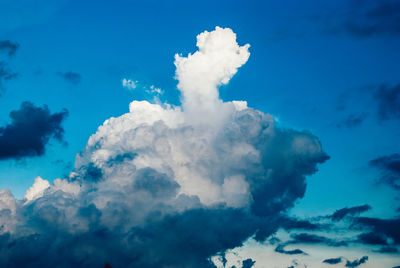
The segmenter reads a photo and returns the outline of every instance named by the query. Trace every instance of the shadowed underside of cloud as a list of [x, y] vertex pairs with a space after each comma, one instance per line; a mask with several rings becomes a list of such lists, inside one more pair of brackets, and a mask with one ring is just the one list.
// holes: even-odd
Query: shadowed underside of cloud
[[380, 171], [380, 175], [379, 182], [388, 184], [388, 185], [397, 190], [400, 190], [400, 155], [398, 154], [393, 154], [391, 155], [385, 156], [374, 159], [369, 162], [369, 165], [379, 170]]
[[62, 124], [68, 113], [66, 110], [61, 112], [52, 114], [47, 106], [41, 107], [37, 107], [33, 104], [29, 102], [23, 102], [19, 110], [15, 110], [10, 113], [11, 123], [0, 128], [0, 160], [5, 159], [16, 159], [31, 156], [39, 156], [44, 154], [46, 145], [52, 137], [62, 142], [64, 130]]
[[197, 36], [198, 51], [186, 57], [175, 55], [176, 75], [182, 106], [177, 107], [166, 104], [154, 104], [144, 101], [133, 101], [129, 107], [129, 112], [119, 117], [107, 119], [90, 138], [84, 150], [76, 156], [75, 169], [66, 179], [58, 179], [50, 186], [38, 178], [28, 192], [36, 195], [26, 195], [23, 200], [16, 200], [8, 190], [0, 193], [0, 221], [2, 225], [0, 266], [20, 267], [22, 263], [31, 267], [102, 267], [107, 262], [116, 267], [213, 267], [208, 258], [240, 245], [251, 236], [262, 242], [282, 226], [288, 228], [315, 228], [314, 224], [289, 219], [285, 214], [306, 191], [306, 176], [317, 172], [317, 165], [328, 159], [317, 137], [308, 132], [279, 128], [271, 115], [249, 108], [245, 101], [223, 102], [219, 97], [218, 86], [225, 84], [249, 58], [249, 45], [239, 46], [232, 30], [217, 27], [212, 33], [205, 31]]

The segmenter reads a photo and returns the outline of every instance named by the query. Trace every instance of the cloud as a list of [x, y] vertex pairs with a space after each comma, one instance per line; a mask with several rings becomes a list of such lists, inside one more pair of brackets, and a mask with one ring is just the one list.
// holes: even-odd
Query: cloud
[[242, 268], [250, 268], [254, 266], [255, 262], [254, 260], [253, 262], [253, 260], [249, 258], [250, 259], [247, 259], [242, 262]]
[[295, 218], [294, 218], [285, 217], [280, 219], [280, 223], [281, 227], [287, 230], [299, 229], [308, 230], [314, 230], [323, 229], [325, 226], [318, 223], [315, 223], [308, 220], [303, 220]]
[[354, 224], [361, 227], [368, 228], [375, 233], [375, 235], [382, 237], [385, 237], [392, 240], [394, 244], [399, 245], [400, 243], [400, 230], [398, 227], [400, 224], [400, 219], [398, 218], [388, 219], [384, 219], [368, 217], [359, 217], [354, 219]]
[[397, 190], [400, 190], [400, 155], [398, 154], [394, 154], [390, 155], [379, 157], [370, 161], [369, 164], [370, 166], [375, 168], [379, 170], [381, 174], [380, 173], [380, 177], [379, 182], [388, 184], [388, 185]]
[[146, 89], [146, 92], [150, 94], [162, 94], [163, 92], [163, 90], [154, 86], [155, 85], [151, 85], [149, 89]]
[[[249, 57], [249, 45], [239, 46], [232, 30], [217, 27], [214, 31], [204, 32], [197, 37], [198, 51], [187, 56], [175, 55], [176, 75], [183, 105], [154, 104], [144, 101], [132, 101], [126, 114], [106, 120], [89, 139], [86, 146], [76, 157], [75, 168], [68, 178], [56, 181], [45, 190], [42, 196], [25, 205], [18, 201], [15, 216], [10, 215], [9, 234], [2, 234], [0, 266], [17, 267], [25, 264], [52, 266], [102, 267], [106, 262], [115, 267], [214, 267], [209, 258], [239, 246], [250, 237], [262, 242], [281, 227], [280, 221], [299, 198], [303, 198], [306, 187], [306, 177], [315, 173], [318, 165], [329, 158], [323, 150], [319, 139], [309, 132], [278, 128], [272, 116], [248, 107], [246, 101], [224, 102], [218, 97], [218, 86], [227, 83]], [[291, 223], [285, 222], [286, 226], [312, 228], [312, 225], [300, 221]]]
[[310, 244], [325, 244], [329, 246], [333, 246], [335, 247], [342, 246], [346, 246], [347, 244], [346, 242], [342, 241], [336, 241], [332, 239], [325, 237], [313, 234], [303, 233], [299, 233], [297, 234], [293, 234], [290, 236], [294, 239], [293, 240], [287, 243], [293, 244], [297, 243]]
[[367, 204], [364, 205], [347, 208], [343, 208], [335, 211], [330, 217], [335, 221], [341, 220], [345, 217], [349, 215], [352, 216], [365, 212], [371, 209], [371, 206]]
[[43, 180], [41, 177], [37, 177], [34, 182], [34, 183], [26, 192], [24, 196], [24, 200], [25, 199], [27, 203], [43, 196], [45, 190], [51, 186], [47, 180]]
[[391, 254], [393, 253], [397, 253], [399, 252], [397, 248], [392, 246], [383, 246], [383, 247], [376, 251], [376, 252], [383, 253], [387, 253]]
[[355, 0], [349, 2], [351, 5], [338, 15], [330, 15], [323, 18], [325, 27], [324, 31], [325, 33], [336, 34], [343, 33], [356, 38], [366, 38], [383, 36], [392, 37], [398, 37], [400, 34], [400, 3], [394, 0], [374, 1], [376, 0], [368, 1], [353, 1]]
[[0, 97], [3, 90], [4, 92], [4, 82], [14, 79], [18, 76], [17, 73], [13, 72], [9, 67], [8, 63], [4, 62], [5, 61], [0, 61]]
[[330, 265], [338, 264], [342, 262], [342, 258], [340, 257], [336, 258], [331, 258], [323, 260], [323, 263], [332, 264]]
[[19, 47], [19, 44], [11, 41], [9, 40], [4, 40], [0, 41], [0, 52], [4, 52], [10, 57], [14, 56]]
[[341, 127], [345, 127], [350, 128], [355, 127], [361, 125], [368, 115], [366, 113], [362, 113], [360, 114], [351, 114], [345, 119], [336, 126]]
[[370, 233], [364, 233], [359, 235], [358, 237], [358, 241], [361, 243], [373, 245], [386, 245], [387, 243], [387, 238], [381, 234], [372, 232], [368, 232]]
[[122, 81], [123, 88], [124, 87], [125, 87], [129, 89], [135, 89], [137, 86], [137, 82], [139, 81], [135, 81], [128, 79], [124, 78]]
[[82, 79], [82, 78], [81, 74], [74, 72], [69, 71], [67, 72], [57, 72], [57, 75], [69, 83], [77, 85], [75, 84], [77, 84], [81, 83]]
[[285, 246], [287, 245], [279, 245], [275, 248], [275, 252], [281, 253], [282, 254], [291, 255], [295, 255], [302, 254], [307, 255], [307, 253], [306, 253], [302, 250], [301, 249], [285, 250]]
[[362, 258], [354, 260], [354, 261], [347, 260], [345, 267], [350, 267], [352, 268], [357, 267], [362, 264], [367, 262], [368, 260], [368, 256], [363, 256]]
[[64, 129], [61, 125], [68, 113], [67, 110], [52, 114], [47, 106], [37, 107], [32, 103], [28, 102], [23, 102], [19, 110], [15, 110], [10, 113], [11, 123], [0, 128], [0, 160], [9, 159], [17, 159], [23, 157], [39, 156], [45, 154], [45, 147], [51, 138], [54, 138], [59, 141], [63, 140]]
[[382, 85], [375, 91], [374, 98], [377, 102], [378, 106], [378, 115], [381, 120], [396, 119], [400, 119], [400, 84], [394, 86]]

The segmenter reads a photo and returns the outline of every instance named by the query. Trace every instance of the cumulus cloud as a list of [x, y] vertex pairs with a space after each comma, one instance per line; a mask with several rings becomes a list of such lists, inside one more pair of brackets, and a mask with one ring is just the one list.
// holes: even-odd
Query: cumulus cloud
[[[75, 168], [68, 178], [56, 181], [43, 191], [43, 195], [24, 205], [18, 202], [11, 231], [2, 235], [0, 266], [17, 267], [22, 263], [51, 266], [101, 267], [108, 263], [116, 267], [213, 267], [210, 258], [214, 255], [238, 246], [251, 236], [262, 242], [280, 227], [280, 219], [288, 219], [285, 214], [306, 191], [306, 176], [317, 172], [317, 165], [328, 159], [318, 138], [308, 132], [278, 128], [272, 116], [248, 107], [246, 101], [224, 102], [218, 96], [218, 86], [227, 83], [249, 57], [248, 45], [240, 46], [236, 40], [236, 36], [231, 29], [217, 27], [213, 32], [206, 31], [197, 36], [198, 51], [187, 56], [175, 55], [176, 75], [181, 96], [182, 107], [165, 104], [153, 104], [146, 101], [133, 101], [129, 106], [129, 112], [118, 117], [107, 119], [89, 139], [85, 148], [76, 157]], [[304, 222], [295, 223], [285, 220], [288, 226], [312, 226]]]
[[50, 187], [50, 183], [46, 180], [42, 179], [41, 177], [37, 177], [34, 182], [34, 183], [26, 192], [24, 196], [24, 200], [25, 199], [27, 203], [43, 196], [45, 190]]
[[68, 113], [67, 110], [52, 114], [47, 106], [37, 107], [32, 103], [28, 102], [23, 102], [19, 110], [15, 110], [10, 113], [11, 123], [3, 127], [0, 127], [0, 160], [7, 159], [17, 159], [23, 157], [39, 156], [45, 154], [45, 147], [51, 138], [53, 138], [59, 141], [63, 141], [64, 130], [62, 124]]

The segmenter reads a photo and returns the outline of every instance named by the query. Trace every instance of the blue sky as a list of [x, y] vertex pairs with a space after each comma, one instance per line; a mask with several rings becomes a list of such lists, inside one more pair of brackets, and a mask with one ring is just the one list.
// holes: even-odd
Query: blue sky
[[[45, 145], [45, 152], [38, 156], [4, 158], [0, 160], [0, 189], [10, 189], [16, 198], [21, 199], [37, 175], [51, 182], [57, 178], [66, 178], [74, 168], [76, 154], [83, 151], [90, 137], [105, 120], [128, 112], [129, 103], [135, 100], [146, 100], [154, 104], [154, 94], [145, 92], [152, 85], [164, 91], [159, 97], [160, 101], [180, 106], [180, 94], [175, 77], [174, 54], [185, 55], [197, 51], [195, 37], [201, 32], [214, 30], [216, 26], [231, 28], [236, 33], [238, 45], [250, 44], [250, 59], [227, 84], [219, 90], [222, 101], [246, 100], [249, 107], [274, 115], [277, 126], [285, 129], [308, 130], [318, 138], [330, 159], [318, 166], [319, 171], [308, 177], [305, 196], [298, 199], [290, 215], [309, 217], [329, 214], [340, 208], [369, 204], [373, 209], [367, 213], [371, 217], [391, 218], [398, 217], [399, 191], [392, 185], [398, 184], [399, 172], [395, 171], [394, 184], [384, 183], [381, 174], [388, 171], [370, 163], [374, 159], [399, 153], [400, 117], [400, 55], [399, 4], [392, 1], [278, 1], [138, 1], [54, 1], [7, 1], [0, 2], [0, 40], [9, 40], [19, 45], [15, 55], [8, 57], [6, 49], [0, 49], [1, 58], [18, 77], [3, 82], [4, 89], [0, 98], [0, 127], [10, 123], [9, 112], [18, 109], [23, 101], [28, 101], [39, 107], [47, 105], [52, 114], [67, 108], [69, 114], [62, 123], [64, 134], [62, 142], [51, 138]], [[135, 80], [138, 87], [130, 90], [122, 86], [122, 78]], [[69, 72], [78, 75], [78, 80], [68, 79]], [[386, 91], [386, 98], [378, 94]], [[398, 254], [389, 256], [398, 260]]]

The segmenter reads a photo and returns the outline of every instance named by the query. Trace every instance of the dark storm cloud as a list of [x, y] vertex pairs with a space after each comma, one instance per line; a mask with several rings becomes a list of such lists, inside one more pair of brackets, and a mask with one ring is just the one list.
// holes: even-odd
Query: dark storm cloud
[[10, 57], [14, 56], [16, 53], [19, 47], [19, 44], [11, 41], [9, 40], [4, 40], [0, 41], [0, 52], [4, 52], [5, 53]]
[[[8, 235], [2, 235], [0, 245], [3, 253], [6, 252], [0, 260], [0, 264], [8, 264], [7, 267], [19, 267], [23, 264], [30, 263], [32, 267], [52, 267], [62, 264], [66, 267], [102, 267], [107, 262], [116, 267], [214, 267], [207, 258], [213, 254], [238, 245], [253, 232], [255, 226], [259, 224], [240, 210], [218, 209], [213, 210], [207, 209], [191, 210], [178, 215], [168, 216], [161, 220], [160, 215], [154, 214], [149, 220], [145, 226], [132, 228], [127, 234], [105, 228], [99, 225], [99, 218], [105, 216], [93, 206], [81, 209], [77, 218], [91, 223], [90, 231], [79, 235], [68, 234], [63, 231], [65, 227], [65, 218], [55, 206], [42, 201], [29, 209], [36, 213], [31, 217], [31, 224], [40, 228], [46, 228], [46, 232], [41, 235], [29, 236], [18, 239], [13, 238]], [[44, 224], [50, 220], [54, 224]], [[114, 217], [121, 216], [114, 212]], [[74, 207], [74, 202], [68, 205]], [[53, 240], [57, 235], [57, 241]], [[251, 261], [247, 261], [248, 266]]]
[[359, 235], [358, 238], [358, 242], [366, 244], [375, 245], [386, 245], [387, 243], [387, 238], [383, 235], [378, 233], [370, 232], [368, 233], [364, 233]]
[[378, 1], [374, 0], [370, 1], [353, 1], [355, 0], [349, 2], [351, 7], [345, 7], [346, 9], [340, 13], [334, 15], [330, 14], [324, 17], [319, 17], [324, 24], [324, 28], [323, 32], [331, 34], [335, 34], [344, 33], [356, 38], [367, 38], [377, 36], [385, 36], [396, 37], [400, 35], [400, 2], [395, 0], [391, 1], [391, 0]]
[[378, 107], [378, 115], [381, 120], [396, 119], [400, 119], [400, 84], [396, 84], [398, 85], [390, 86], [386, 85], [382, 85], [375, 91], [374, 98], [376, 100]]
[[23, 102], [19, 110], [15, 110], [10, 113], [11, 123], [3, 127], [0, 127], [0, 159], [17, 159], [22, 157], [35, 156], [39, 156], [45, 154], [45, 147], [51, 138], [61, 141], [63, 140], [64, 129], [61, 125], [68, 113], [66, 110], [58, 113], [51, 113], [47, 106], [37, 107], [32, 103], [28, 102]]
[[342, 246], [346, 246], [347, 244], [346, 242], [342, 241], [336, 241], [332, 239], [330, 239], [326, 237], [313, 234], [304, 233], [300, 233], [298, 234], [293, 234], [290, 236], [294, 239], [288, 243], [293, 244], [299, 243], [308, 244], [325, 244], [329, 246], [333, 246], [335, 247]]
[[399, 252], [397, 248], [392, 246], [385, 246], [383, 247], [376, 251], [376, 252], [383, 253], [389, 253], [389, 254], [393, 253], [397, 253]]
[[330, 265], [338, 264], [342, 262], [342, 258], [340, 257], [336, 258], [331, 258], [323, 260], [323, 263], [332, 264]]
[[286, 245], [287, 244], [281, 244], [283, 245], [279, 245], [275, 248], [275, 252], [282, 253], [280, 254], [292, 255], [296, 255], [300, 254], [307, 255], [303, 250], [299, 249], [287, 250], [285, 249]]
[[72, 84], [78, 84], [82, 81], [82, 77], [81, 74], [74, 72], [69, 71], [67, 72], [58, 72], [57, 75], [64, 79], [66, 81]]
[[326, 228], [326, 226], [321, 224], [312, 222], [308, 220], [304, 220], [298, 219], [291, 217], [293, 218], [286, 217], [282, 217], [284, 218], [280, 219], [281, 227], [287, 230], [299, 229], [308, 230], [316, 230]]
[[362, 124], [367, 117], [368, 116], [366, 113], [363, 113], [359, 114], [351, 114], [345, 119], [336, 126], [341, 127], [345, 127], [350, 128], [358, 126]]
[[[354, 219], [354, 225], [362, 227], [367, 228], [374, 232], [375, 235], [384, 237], [392, 239], [394, 244], [400, 245], [400, 228], [398, 228], [400, 225], [400, 218], [386, 219], [375, 218], [367, 217], [359, 217]], [[370, 241], [373, 242], [372, 238], [369, 236]]]
[[362, 258], [354, 260], [354, 261], [347, 260], [345, 267], [349, 267], [352, 268], [357, 267], [362, 264], [367, 262], [368, 260], [368, 256], [363, 256]]
[[247, 259], [242, 262], [242, 268], [249, 268], [253, 267], [256, 262], [249, 258], [250, 259]]
[[385, 156], [374, 159], [369, 162], [369, 165], [373, 167], [378, 169], [380, 171], [380, 175], [379, 182], [388, 184], [392, 187], [397, 190], [400, 190], [400, 154], [393, 154], [391, 155]]
[[330, 217], [332, 218], [332, 220], [336, 221], [340, 220], [349, 215], [349, 216], [353, 216], [367, 211], [371, 209], [371, 206], [367, 204], [364, 205], [347, 208], [340, 209], [335, 211]]

